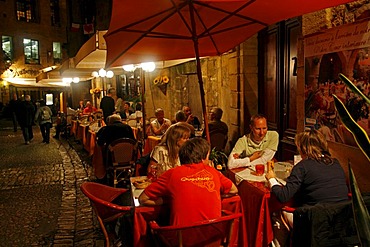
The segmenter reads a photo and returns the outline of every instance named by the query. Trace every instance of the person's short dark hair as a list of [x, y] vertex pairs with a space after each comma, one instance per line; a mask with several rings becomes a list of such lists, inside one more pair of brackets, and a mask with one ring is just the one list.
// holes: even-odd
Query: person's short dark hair
[[115, 88], [109, 88], [107, 93], [110, 94], [114, 91], [115, 91]]
[[137, 111], [141, 111], [142, 107], [141, 109], [141, 104], [139, 103], [137, 103], [135, 107], [136, 112]]
[[126, 101], [124, 104], [129, 106], [130, 107], [131, 107], [130, 102]]
[[186, 116], [184, 112], [180, 110], [176, 112], [175, 117], [176, 122], [179, 122], [186, 121]]
[[164, 110], [161, 108], [157, 108], [155, 111], [155, 116], [156, 116], [160, 113], [164, 113]]
[[267, 120], [266, 116], [262, 114], [256, 114], [252, 116], [251, 115], [250, 124], [252, 126], [254, 126], [256, 120], [261, 119], [265, 119]]
[[208, 142], [205, 139], [201, 138], [192, 138], [184, 143], [181, 147], [179, 151], [179, 157], [181, 164], [194, 164], [199, 163], [206, 159], [207, 155], [210, 151], [210, 146]]
[[215, 108], [212, 108], [213, 113], [216, 120], [221, 120], [223, 114], [223, 110], [222, 109], [218, 107], [213, 107]]
[[40, 100], [40, 102], [39, 100], [40, 106], [46, 106], [46, 102], [44, 100]]

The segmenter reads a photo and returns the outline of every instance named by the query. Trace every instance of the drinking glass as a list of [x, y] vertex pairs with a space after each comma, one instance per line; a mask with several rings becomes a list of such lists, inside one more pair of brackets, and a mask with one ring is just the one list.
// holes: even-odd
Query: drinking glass
[[256, 175], [261, 176], [264, 174], [265, 169], [265, 165], [263, 164], [257, 164], [256, 166], [255, 164]]

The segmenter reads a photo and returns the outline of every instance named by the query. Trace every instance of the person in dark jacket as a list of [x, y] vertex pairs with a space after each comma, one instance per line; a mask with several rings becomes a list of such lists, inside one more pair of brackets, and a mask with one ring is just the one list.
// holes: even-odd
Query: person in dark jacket
[[121, 118], [118, 114], [114, 114], [110, 116], [109, 115], [107, 122], [107, 126], [102, 127], [98, 132], [97, 135], [97, 143], [100, 147], [101, 146], [105, 145], [106, 147], [114, 141], [121, 138], [129, 138], [135, 140], [135, 138], [131, 127], [128, 125], [121, 122]]
[[102, 109], [105, 123], [107, 123], [107, 118], [115, 112], [115, 101], [112, 96], [115, 94], [115, 88], [109, 88], [108, 90], [108, 94], [102, 98], [101, 102], [100, 103], [100, 108]]
[[25, 100], [20, 103], [19, 104], [19, 109], [18, 122], [21, 127], [23, 136], [24, 138], [25, 144], [28, 145], [33, 138], [33, 132], [32, 128], [34, 117], [35, 112], [35, 108], [31, 101], [31, 99], [30, 95], [25, 95]]
[[[345, 173], [338, 160], [331, 157], [325, 137], [318, 131], [313, 129], [302, 132], [296, 135], [295, 143], [302, 158], [302, 160], [294, 166], [290, 175], [286, 181], [286, 185], [282, 186], [276, 179], [276, 176], [273, 170], [269, 170], [266, 174], [266, 179], [270, 182], [271, 191], [277, 198], [282, 203], [288, 202], [293, 196], [295, 206], [314, 205], [318, 203], [336, 203], [348, 200], [348, 190]], [[292, 228], [292, 215], [285, 215]]]
[[9, 106], [12, 114], [13, 128], [15, 133], [17, 130], [17, 118], [19, 114], [18, 111], [19, 106], [20, 102], [17, 98], [17, 94], [15, 93], [14, 92], [13, 97], [9, 102]]

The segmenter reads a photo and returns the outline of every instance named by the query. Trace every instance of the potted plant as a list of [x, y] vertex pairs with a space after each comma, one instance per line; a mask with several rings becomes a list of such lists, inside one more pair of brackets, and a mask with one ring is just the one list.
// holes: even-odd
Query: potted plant
[[[357, 185], [356, 179], [350, 164], [349, 162], [349, 171], [350, 187], [352, 195], [352, 201], [354, 216], [359, 238], [362, 246], [370, 246], [370, 217], [363, 199], [359, 189]], [[335, 94], [334, 99], [335, 106], [343, 124], [353, 135], [357, 144], [362, 151], [370, 162], [370, 141], [368, 136], [365, 130], [360, 126], [357, 123], [352, 117], [343, 103]], [[363, 98], [367, 104], [370, 104], [370, 99], [365, 95], [346, 77], [342, 74], [339, 74], [340, 79], [356, 94]]]
[[216, 150], [216, 147], [214, 147], [211, 151], [210, 153], [209, 160], [211, 160], [215, 169], [219, 170], [220, 171], [225, 171], [227, 166], [228, 157], [224, 152]]

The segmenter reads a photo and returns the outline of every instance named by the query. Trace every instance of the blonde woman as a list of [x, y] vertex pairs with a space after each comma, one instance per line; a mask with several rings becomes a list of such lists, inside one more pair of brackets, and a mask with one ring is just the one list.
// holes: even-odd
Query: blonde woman
[[[277, 199], [282, 203], [287, 202], [294, 197], [294, 202], [295, 206], [314, 205], [318, 203], [334, 203], [348, 200], [348, 189], [346, 183], [346, 177], [342, 167], [337, 160], [331, 157], [326, 140], [323, 134], [316, 130], [311, 130], [305, 131], [296, 135], [295, 143], [302, 159], [299, 163], [294, 166], [290, 175], [287, 179], [285, 187], [276, 180], [276, 176], [273, 170], [267, 172], [266, 177], [269, 181], [272, 193], [276, 195]], [[292, 226], [292, 215], [288, 215], [288, 221]]]
[[180, 165], [179, 157], [178, 155], [180, 147], [190, 138], [191, 132], [189, 128], [185, 126], [181, 125], [174, 124], [167, 130], [162, 138], [160, 143], [154, 148], [150, 156], [150, 162], [148, 168], [148, 174], [152, 173], [153, 168], [157, 170], [158, 174], [159, 175], [165, 171]]

